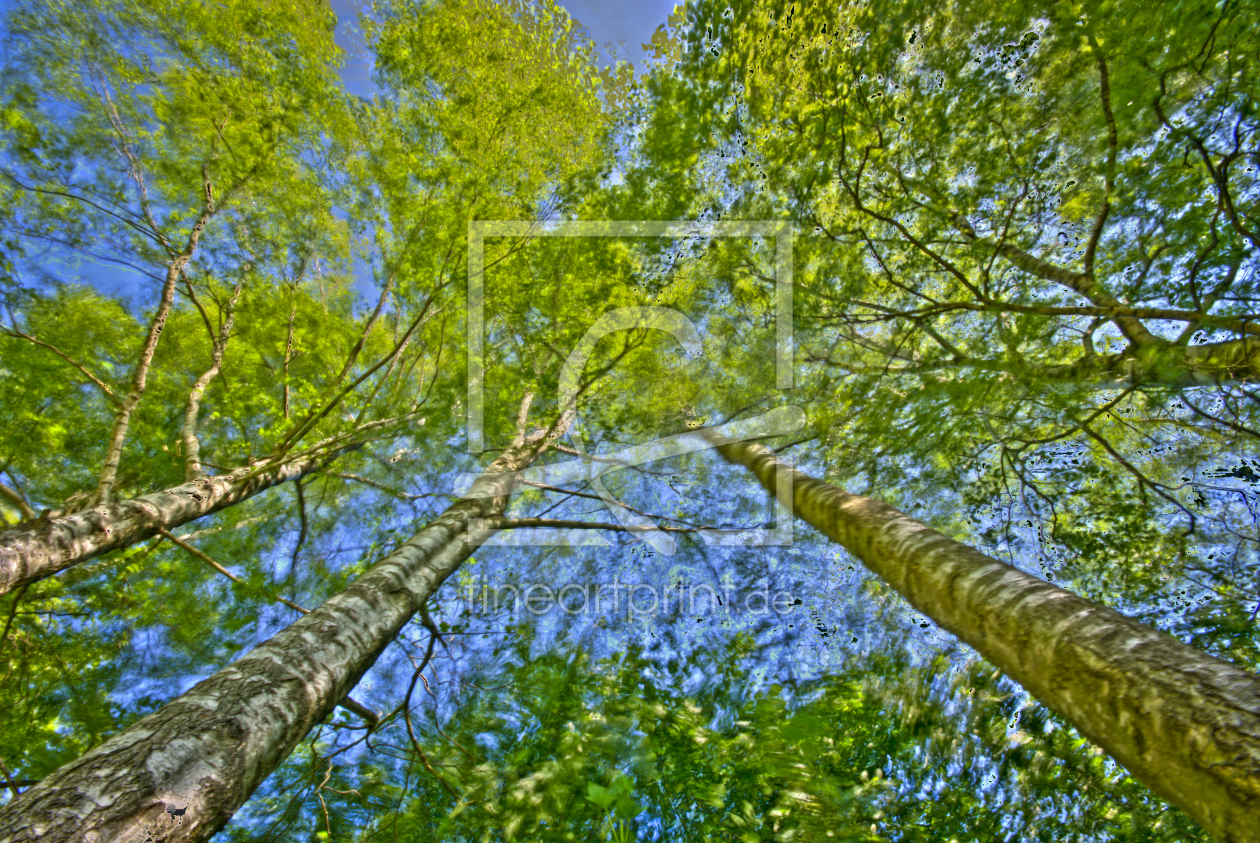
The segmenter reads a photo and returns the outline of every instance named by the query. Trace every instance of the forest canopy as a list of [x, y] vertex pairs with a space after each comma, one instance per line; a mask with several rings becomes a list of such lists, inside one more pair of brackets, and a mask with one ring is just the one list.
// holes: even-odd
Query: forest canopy
[[0, 13], [0, 841], [325, 841], [1260, 841], [1260, 209], [1260, 17], [1248, 3], [803, 2], [691, 0], [658, 23], [638, 68], [604, 49], [557, 0], [80, 0], [10, 0]]

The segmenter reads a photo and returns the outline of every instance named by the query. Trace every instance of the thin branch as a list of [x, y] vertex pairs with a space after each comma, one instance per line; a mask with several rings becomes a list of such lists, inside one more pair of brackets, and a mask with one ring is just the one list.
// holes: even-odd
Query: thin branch
[[[163, 527], [158, 527], [157, 532], [172, 543], [199, 559], [230, 580], [247, 588], [251, 588], [249, 583], [233, 574], [224, 567], [199, 549], [171, 533]], [[264, 593], [264, 596], [295, 610], [303, 614], [310, 614], [309, 610], [281, 596]]]
[[294, 284], [290, 289], [290, 308], [287, 323], [286, 339], [282, 373], [282, 410], [283, 418], [288, 419], [290, 415], [290, 394], [289, 373], [293, 350], [294, 324], [296, 316], [296, 288]]
[[99, 65], [96, 69], [100, 85], [98, 92], [106, 109], [107, 117], [118, 135], [122, 154], [126, 157], [129, 163], [129, 174], [136, 185], [143, 214], [149, 226], [166, 248], [170, 249], [169, 241], [161, 231], [154, 218], [147, 189], [138, 160], [130, 146], [126, 131], [113, 101], [110, 96], [107, 82]]
[[242, 284], [238, 281], [231, 296], [224, 309], [224, 318], [218, 335], [213, 341], [211, 366], [198, 378], [189, 394], [182, 432], [185, 452], [186, 480], [191, 481], [206, 476], [200, 461], [199, 441], [197, 435], [198, 415], [202, 398], [208, 385], [220, 372], [225, 351], [235, 319], [235, 309], [242, 293]]
[[593, 522], [563, 519], [527, 518], [510, 519], [501, 517], [485, 519], [488, 528], [501, 530], [525, 528], [593, 529], [626, 532], [647, 532], [660, 531], [684, 533], [694, 533], [706, 528], [681, 527], [648, 525], [642, 526], [617, 524], [606, 522]]
[[[520, 481], [523, 485], [527, 485], [544, 490], [560, 493], [569, 496], [605, 502], [599, 495], [572, 490], [523, 479]], [[619, 500], [615, 503], [628, 510], [647, 518], [672, 521], [686, 524], [692, 524], [684, 519], [647, 512], [636, 508]], [[564, 503], [563, 498], [559, 503]]]
[[293, 594], [296, 587], [296, 577], [299, 555], [308, 533], [308, 519], [306, 509], [305, 497], [301, 477], [294, 481], [296, 493], [300, 524], [299, 534], [291, 555], [291, 564], [288, 577], [290, 582], [290, 593]]
[[38, 519], [39, 515], [30, 505], [23, 494], [0, 481], [0, 495], [8, 499], [16, 505], [20, 512], [24, 520], [31, 521]]
[[1106, 60], [1097, 41], [1091, 37], [1092, 46], [1098, 53], [1101, 101], [1108, 131], [1108, 148], [1105, 179], [1105, 193], [1102, 205], [1093, 225], [1083, 258], [1084, 271], [1092, 276], [1094, 272], [1094, 263], [1096, 250], [1111, 207], [1111, 198], [1114, 192], [1118, 136], [1115, 119], [1112, 110], [1109, 74]]
[[9, 614], [2, 632], [0, 632], [0, 650], [2, 650], [17, 612], [18, 606], [29, 587], [30, 583], [24, 583], [14, 595]]
[[437, 497], [445, 497], [457, 500], [458, 496], [448, 493], [426, 493], [414, 494], [402, 492], [385, 484], [357, 474], [342, 472], [330, 472], [329, 475], [360, 483], [383, 491], [401, 500], [413, 500]]
[[282, 457], [289, 449], [329, 413], [339, 405], [342, 400], [363, 382], [396, 356], [406, 345], [413, 333], [433, 316], [429, 311], [435, 296], [431, 293], [419, 315], [415, 318], [393, 350], [351, 383], [343, 388], [337, 395], [325, 403], [321, 410], [310, 412], [285, 438], [278, 450], [278, 458]]
[[12, 337], [24, 339], [39, 347], [44, 348], [52, 352], [79, 371], [104, 393], [108, 400], [116, 406], [121, 406], [122, 402], [108, 385], [101, 379], [92, 373], [84, 366], [56, 347], [48, 343], [44, 342], [14, 326], [10, 328], [0, 328], [0, 332]]
[[186, 294], [193, 303], [198, 311], [212, 343], [215, 341], [218, 334], [212, 324], [207, 310], [196, 293], [191, 281], [186, 272], [182, 272], [180, 277], [184, 283], [184, 290]]
[[[232, 581], [249, 589], [250, 584], [233, 574], [220, 564], [199, 549], [161, 527], [157, 527], [157, 532], [172, 543], [204, 562], [218, 572]], [[347, 695], [337, 705], [357, 714], [374, 726], [379, 722], [379, 716]], [[311, 614], [310, 610], [280, 596], [263, 593], [265, 596], [303, 614]]]
[[417, 683], [432, 657], [436, 643], [439, 638], [436, 628], [428, 617], [427, 608], [421, 607], [431, 633], [424, 658], [414, 672], [401, 707], [409, 739], [414, 751], [427, 771], [434, 776], [442, 787], [453, 799], [460, 800], [459, 795], [434, 768], [427, 755], [420, 746], [414, 730], [410, 713], [410, 702]]
[[11, 771], [4, 765], [2, 760], [0, 760], [0, 773], [2, 773], [5, 779], [3, 785], [9, 788], [15, 797], [20, 795], [18, 788], [37, 784], [40, 780], [13, 780]]
[[10, 180], [19, 189], [44, 195], [55, 196], [72, 200], [89, 206], [115, 219], [149, 239], [153, 240], [160, 246], [166, 246], [161, 235], [130, 219], [82, 196], [70, 192], [36, 187], [25, 184], [5, 168], [0, 167], [0, 173]]

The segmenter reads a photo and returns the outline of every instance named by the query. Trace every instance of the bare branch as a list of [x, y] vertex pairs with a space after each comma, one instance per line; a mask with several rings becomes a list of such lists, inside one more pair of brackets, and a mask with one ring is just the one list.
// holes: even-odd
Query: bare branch
[[144, 217], [149, 226], [165, 247], [170, 250], [169, 240], [161, 231], [154, 218], [147, 189], [139, 162], [128, 141], [128, 136], [111, 96], [102, 69], [98, 66], [96, 70], [100, 85], [98, 92], [110, 123], [119, 136], [119, 150], [129, 161], [129, 174], [136, 186]]
[[84, 366], [56, 347], [48, 343], [44, 342], [14, 326], [10, 328], [0, 328], [0, 332], [12, 337], [24, 339], [39, 347], [44, 348], [52, 352], [79, 371], [104, 393], [108, 400], [116, 406], [121, 406], [122, 402], [115, 394], [113, 390], [100, 378], [95, 375]]
[[25, 497], [20, 492], [1, 482], [0, 483], [0, 495], [8, 499], [16, 505], [20, 512], [24, 520], [32, 521], [38, 518], [38, 513], [30, 506]]
[[294, 481], [300, 525], [299, 533], [292, 552], [289, 574], [290, 590], [291, 596], [294, 592], [296, 587], [296, 577], [299, 555], [305, 542], [308, 532], [308, 521], [304, 491], [302, 482], [300, 478]]
[[1118, 136], [1115, 119], [1112, 110], [1109, 73], [1105, 58], [1097, 41], [1091, 37], [1092, 46], [1098, 54], [1101, 102], [1108, 130], [1108, 148], [1105, 179], [1105, 195], [1102, 205], [1093, 225], [1083, 258], [1084, 273], [1092, 276], [1094, 272], [1094, 263], [1096, 250], [1111, 207], [1111, 198], [1114, 192]]
[[644, 526], [618, 524], [607, 522], [591, 522], [578, 520], [535, 518], [497, 518], [487, 520], [487, 526], [493, 529], [543, 528], [607, 530], [625, 532], [651, 532], [659, 530], [668, 532], [691, 533], [697, 532], [705, 528], [648, 525]]
[[[162, 528], [158, 528], [158, 533], [171, 542], [205, 563], [222, 575], [242, 586], [249, 587], [248, 583], [235, 575], [199, 549]], [[347, 695], [337, 705], [358, 715], [373, 727], [379, 722], [379, 715]], [[265, 594], [269, 598], [303, 614], [310, 614], [310, 610], [280, 596]]]

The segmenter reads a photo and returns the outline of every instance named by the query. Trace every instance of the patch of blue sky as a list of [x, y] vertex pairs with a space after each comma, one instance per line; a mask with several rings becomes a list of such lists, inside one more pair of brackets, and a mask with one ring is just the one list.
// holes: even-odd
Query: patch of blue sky
[[580, 23], [589, 31], [593, 41], [601, 50], [603, 62], [610, 63], [620, 60], [629, 62], [641, 71], [647, 64], [648, 53], [643, 49], [659, 26], [664, 24], [676, 5], [674, 0], [638, 0], [631, 2], [624, 0], [571, 0], [562, 4], [574, 19]]

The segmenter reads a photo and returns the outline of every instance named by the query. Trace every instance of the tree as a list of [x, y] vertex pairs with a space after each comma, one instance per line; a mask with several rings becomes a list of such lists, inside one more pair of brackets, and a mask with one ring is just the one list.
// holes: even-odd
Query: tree
[[[1159, 407], [1161, 391], [1200, 387], [1219, 412], [1204, 412], [1199, 396], [1177, 395], [1197, 416], [1192, 431], [1160, 455], [1176, 469], [1211, 452], [1223, 456], [1253, 435], [1233, 409], [1250, 394], [1250, 331], [1241, 272], [1250, 258], [1250, 224], [1229, 197], [1253, 190], [1250, 170], [1229, 182], [1231, 165], [1249, 155], [1251, 84], [1227, 54], [1249, 28], [1227, 11], [1177, 9], [1156, 25], [1171, 36], [1154, 42], [1135, 24], [1138, 8], [1119, 5], [1081, 15], [976, 7], [927, 14], [913, 7], [761, 4], [738, 13], [701, 3], [689, 22], [691, 89], [718, 102], [718, 141], [746, 145], [727, 172], [740, 196], [738, 211], [785, 212], [815, 231], [818, 247], [806, 247], [806, 316], [822, 325], [812, 361], [858, 375], [836, 388], [837, 397], [869, 394], [873, 384], [899, 393], [936, 392], [904, 402], [912, 425], [939, 426], [939, 410], [974, 430], [913, 439], [879, 416], [858, 417], [858, 435], [880, 451], [941, 457], [942, 445], [967, 455], [953, 476], [974, 472], [977, 426], [1002, 444], [1002, 460], [1030, 488], [1028, 451], [1079, 435], [1158, 495], [1179, 503], [1123, 453], [1148, 429], [1181, 422], [1173, 413], [1111, 426], [1108, 414]], [[918, 607], [1019, 678], [996, 652], [1036, 626], [1023, 612], [1003, 613], [995, 601], [977, 603], [974, 618], [1001, 617], [1006, 630], [985, 632], [949, 618], [961, 587], [881, 567], [908, 551], [867, 523], [865, 505], [833, 488], [828, 507], [798, 496], [795, 510], [859, 556]], [[1112, 355], [1095, 352], [1095, 335], [1109, 328], [1122, 349]], [[1204, 806], [1188, 810], [1218, 834], [1233, 833]], [[1142, 761], [1117, 748], [1111, 753], [1142, 778]], [[751, 466], [754, 453], [731, 445], [723, 455]], [[1120, 733], [1068, 715], [1086, 734]], [[1239, 792], [1241, 816], [1253, 815], [1256, 797]], [[1162, 792], [1186, 806], [1193, 797], [1176, 786]], [[1048, 675], [1038, 668], [1019, 681], [1031, 689]], [[1228, 540], [1228, 516], [1205, 542]], [[1083, 352], [1072, 351], [1062, 338], [1070, 332], [1083, 339]], [[754, 168], [763, 180], [764, 196], [747, 189]], [[774, 490], [774, 469], [759, 466], [762, 484]], [[734, 249], [722, 265], [738, 272], [742, 256]], [[1195, 163], [1176, 163], [1186, 148], [1195, 149]], [[1178, 208], [1175, 223], [1153, 210]], [[1134, 393], [1155, 399], [1146, 405], [1130, 401]], [[1055, 690], [1033, 690], [1046, 703]], [[1235, 322], [1230, 301], [1245, 308]]]
[[[140, 334], [138, 356], [128, 361], [113, 351], [130, 338], [62, 347], [101, 308], [108, 312], [116, 307], [61, 290], [51, 296], [33, 288], [47, 267], [19, 259], [12, 268], [34, 275], [25, 287], [16, 274], [10, 308], [7, 348], [29, 342], [50, 358], [78, 372], [102, 394], [59, 406], [55, 427], [105, 400], [113, 417], [103, 443], [94, 491], [84, 491], [85, 478], [39, 471], [40, 448], [19, 427], [9, 429], [5, 473], [24, 493], [8, 487], [26, 522], [0, 537], [4, 590], [37, 580], [106, 550], [125, 546], [307, 473], [345, 441], [321, 442], [303, 459], [260, 467], [246, 458], [244, 470], [209, 483], [199, 460], [199, 413], [207, 387], [219, 375], [244, 286], [261, 297], [267, 275], [292, 259], [304, 265], [327, 246], [332, 221], [314, 169], [303, 164], [317, 127], [333, 131], [340, 120], [329, 65], [335, 51], [327, 30], [304, 17], [300, 4], [286, 5], [279, 16], [267, 17], [246, 4], [215, 12], [195, 2], [169, 16], [123, 3], [82, 7], [18, 6], [8, 21], [12, 52], [8, 66], [6, 178], [16, 256], [35, 248], [53, 249], [63, 265], [78, 257], [130, 269], [161, 283], [156, 309], [144, 324], [119, 324]], [[124, 446], [160, 370], [162, 337], [202, 328], [210, 333], [213, 363], [204, 369], [191, 342], [179, 364], [198, 370], [190, 382], [177, 450], [185, 450], [189, 487], [170, 488], [151, 497], [113, 503], [122, 478], [147, 485], [169, 471], [155, 470], [152, 434], [143, 470], [119, 476]], [[21, 399], [33, 408], [47, 400], [49, 392], [28, 380]], [[201, 320], [183, 318], [174, 305], [180, 289], [194, 305]], [[308, 232], [276, 222], [295, 212], [306, 216]], [[62, 309], [67, 298], [80, 297], [75, 321]], [[198, 280], [190, 273], [197, 256], [210, 270]], [[37, 521], [32, 502], [53, 504]], [[229, 294], [219, 274], [238, 275]]]
[[[1241, 8], [1177, 7], [1148, 20], [1141, 6], [1120, 3], [1078, 15], [1062, 9], [1046, 15], [1017, 3], [927, 11], [913, 6], [756, 4], [729, 16], [723, 4], [698, 4], [681, 37], [688, 40], [678, 96], [702, 99], [711, 146], [722, 151], [739, 215], [789, 216], [805, 233], [796, 258], [797, 328], [816, 383], [841, 408], [872, 395], [917, 396], [892, 415], [856, 414], [842, 419], [867, 474], [899, 487], [916, 479], [889, 467], [900, 457], [922, 464], [949, 455], [956, 478], [987, 462], [1013, 494], [1035, 502], [1030, 516], [1056, 524], [1038, 478], [1049, 450], [1067, 448], [1125, 476], [1142, 500], [1160, 499], [1213, 543], [1241, 529], [1223, 507], [1197, 506], [1179, 478], [1209, 464], [1229, 465], [1252, 442], [1250, 222], [1233, 197], [1254, 192], [1254, 172], [1246, 168], [1255, 85], [1237, 59], [1252, 36]], [[746, 275], [736, 250], [719, 266]]]
[[[483, 5], [472, 3], [426, 11], [403, 4], [373, 33], [385, 80], [399, 85], [399, 96], [387, 107], [361, 110], [353, 154], [371, 151], [366, 168], [352, 162], [353, 188], [367, 193], [380, 249], [381, 295], [340, 367], [324, 379], [309, 376], [303, 381], [305, 413], [291, 418], [289, 384], [285, 382], [280, 417], [262, 432], [272, 443], [268, 456], [223, 479], [225, 506], [242, 497], [240, 486], [280, 467], [309, 465], [313, 450], [293, 451], [304, 435], [324, 433], [313, 452], [342, 449], [371, 432], [398, 427], [415, 418], [418, 400], [400, 417], [364, 420], [374, 400], [397, 403], [398, 392], [415, 385], [410, 373], [424, 353], [408, 361], [400, 355], [413, 339], [437, 344], [436, 357], [441, 360], [444, 331], [421, 332], [444, 307], [451, 280], [462, 266], [462, 250], [443, 226], [447, 217], [483, 211], [512, 214], [533, 211], [538, 188], [590, 163], [603, 149], [594, 88], [596, 79], [583, 43], [565, 44], [569, 19], [553, 7]], [[201, 818], [188, 825], [185, 832], [205, 836], [222, 824], [306, 731], [345, 696], [338, 687], [350, 688], [450, 571], [441, 566], [457, 565], [496, 528], [476, 524], [502, 508], [513, 473], [530, 462], [550, 440], [530, 436], [496, 463], [487, 480], [473, 489], [490, 489], [489, 500], [458, 503], [417, 538], [420, 548], [408, 544], [332, 603], [306, 615], [305, 623], [256, 653], [257, 678], [272, 691], [295, 692], [305, 700], [275, 698], [284, 722], [267, 725], [267, 715], [254, 725], [267, 731], [281, 730], [278, 736], [230, 726], [226, 744], [214, 725], [201, 739], [176, 740], [189, 753], [186, 759], [223, 784], [200, 796], [192, 811]], [[54, 817], [54, 826], [34, 826], [14, 812], [10, 833], [79, 836], [88, 829], [123, 827], [143, 830], [162, 810], [171, 780], [131, 781], [136, 753], [162, 756], [174, 749], [161, 735], [183, 734], [195, 724], [211, 725], [196, 704], [163, 708], [157, 720], [140, 720], [122, 743], [146, 733], [151, 740], [116, 754], [111, 744], [98, 747], [97, 762], [85, 757], [86, 770], [99, 763], [118, 771], [120, 788], [133, 794], [104, 814]], [[502, 133], [537, 120], [530, 107], [522, 107], [539, 78], [519, 75], [522, 62], [539, 75], [563, 66], [570, 72], [556, 94], [571, 113], [572, 134], [506, 144]], [[186, 445], [198, 400], [223, 360], [231, 319], [224, 315], [212, 345], [211, 365], [195, 379], [180, 430]], [[257, 681], [239, 682], [223, 673], [221, 682], [228, 691], [212, 691], [205, 699], [241, 714], [265, 712], [270, 704], [251, 698], [247, 689], [259, 690]], [[334, 669], [331, 683], [318, 691], [306, 683], [273, 685], [267, 677], [278, 662]], [[464, 64], [407, 62], [414, 54], [439, 58], [448, 54], [451, 44], [477, 45], [483, 56], [471, 66], [488, 71], [468, 78]], [[290, 306], [283, 351], [283, 374], [290, 375], [298, 299], [296, 280], [288, 282]], [[494, 109], [470, 122], [465, 110], [451, 107], [490, 85]], [[366, 381], [348, 425], [329, 426], [333, 410]], [[169, 291], [185, 266], [183, 261], [168, 273], [162, 307], [150, 333], [155, 339], [171, 308]], [[127, 523], [122, 518], [150, 501], [105, 512], [99, 531], [112, 534]], [[118, 547], [156, 532], [184, 547], [162, 524], [147, 523], [118, 539]], [[64, 555], [42, 571], [45, 575], [108, 548], [99, 546]], [[382, 343], [380, 318], [390, 297], [401, 304], [393, 311], [393, 342]], [[490, 155], [499, 169], [468, 169], [463, 180], [451, 172], [470, 159], [485, 162]], [[411, 171], [416, 149], [432, 148], [428, 174]], [[258, 414], [227, 401], [236, 421], [254, 424]], [[358, 374], [353, 370], [362, 351], [376, 352], [377, 361]], [[146, 341], [138, 371], [148, 372], [156, 343]], [[308, 521], [297, 483], [303, 526], [293, 558], [294, 567]], [[502, 37], [519, 32], [514, 50], [503, 52]], [[316, 647], [307, 629], [323, 629], [324, 647]], [[215, 482], [197, 479], [198, 490], [176, 490], [189, 497]], [[403, 580], [421, 577], [414, 589], [398, 590]], [[333, 656], [333, 650], [353, 641], [344, 658]], [[552, 427], [556, 436], [565, 426], [563, 413]], [[418, 283], [426, 269], [436, 274], [430, 283]], [[167, 522], [171, 527], [188, 518], [186, 511]], [[347, 634], [355, 623], [364, 625], [362, 635]], [[537, 105], [544, 114], [555, 109], [545, 100]], [[133, 389], [129, 415], [141, 394]], [[253, 458], [252, 436], [242, 436]], [[256, 252], [246, 248], [252, 271]], [[411, 182], [418, 174], [422, 180], [419, 192]], [[63, 768], [68, 783], [75, 778], [70, 768]], [[433, 213], [416, 215], [428, 202]], [[420, 371], [432, 381], [441, 373]], [[199, 514], [217, 508], [212, 500]], [[383, 368], [385, 378], [368, 379]], [[234, 293], [225, 312], [237, 305]], [[199, 306], [208, 328], [211, 320]]]
[[880, 502], [853, 495], [782, 465], [765, 448], [709, 435], [726, 460], [749, 468], [772, 495], [790, 497], [793, 512], [853, 553], [920, 611], [973, 647], [1120, 762], [1131, 773], [1224, 840], [1248, 840], [1257, 798], [1256, 700], [1260, 698], [1260, 678], [1223, 660], [1212, 658], [1161, 633], [949, 539]]

